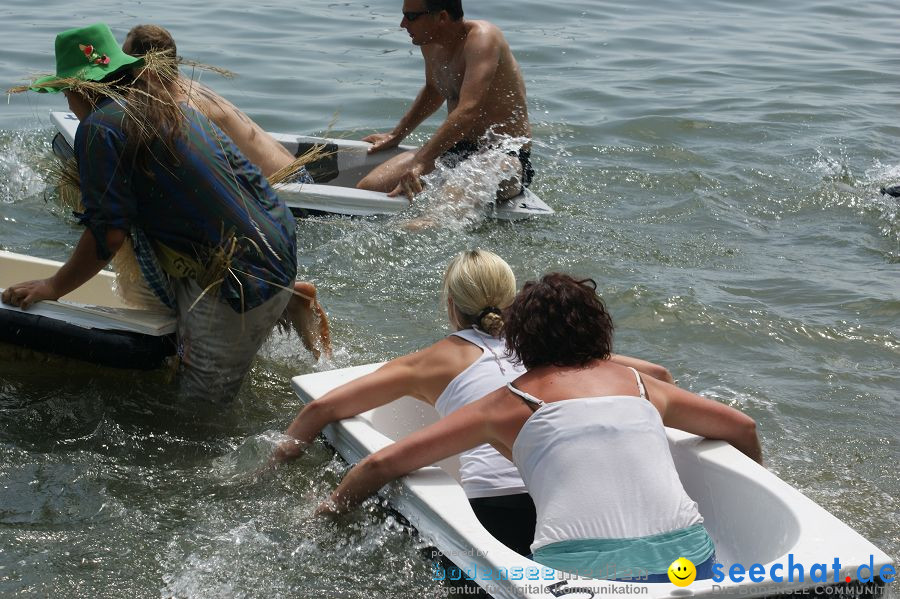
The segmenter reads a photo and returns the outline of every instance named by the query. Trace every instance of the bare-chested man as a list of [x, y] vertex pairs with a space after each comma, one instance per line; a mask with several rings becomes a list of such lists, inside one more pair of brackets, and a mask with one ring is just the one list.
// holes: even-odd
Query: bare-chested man
[[[392, 197], [403, 194], [411, 197], [422, 190], [421, 176], [433, 171], [437, 158], [449, 153], [462, 160], [479, 150], [479, 140], [491, 127], [496, 134], [531, 138], [524, 82], [518, 65], [501, 31], [488, 21], [464, 20], [461, 0], [404, 0], [401, 27], [407, 30], [414, 45], [420, 46], [425, 62], [425, 84], [410, 108], [392, 132], [370, 135], [363, 140], [373, 144], [370, 153], [395, 147], [446, 101], [448, 106], [448, 117], [429, 141], [416, 151], [401, 154], [377, 167], [359, 183], [358, 188], [389, 193]], [[518, 153], [519, 176], [510, 192], [500, 191], [506, 197], [517, 194], [531, 182], [530, 146], [526, 145]]]
[[[218, 126], [238, 147], [247, 159], [259, 167], [264, 176], [268, 177], [294, 162], [294, 156], [256, 123], [230, 102], [206, 87], [179, 74], [178, 88], [185, 94], [179, 101], [186, 101]], [[313, 283], [298, 280], [294, 285], [294, 293], [286, 309], [286, 315], [305, 346], [318, 359], [323, 350], [327, 356], [331, 354], [330, 330], [326, 313], [317, 300], [317, 291]], [[122, 47], [124, 52], [136, 56], [141, 56], [151, 52], [171, 52], [173, 59], [177, 54], [176, 42], [165, 28], [155, 25], [140, 25], [131, 29]], [[301, 182], [313, 182], [303, 167], [292, 179]]]

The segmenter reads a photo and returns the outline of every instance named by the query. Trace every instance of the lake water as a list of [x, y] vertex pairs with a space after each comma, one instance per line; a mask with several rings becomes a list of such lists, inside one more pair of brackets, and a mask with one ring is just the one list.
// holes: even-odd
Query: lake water
[[[900, 181], [900, 39], [896, 34], [900, 8], [897, 2], [817, 0], [590, 2], [468, 2], [468, 17], [489, 19], [502, 27], [525, 73], [534, 132], [535, 191], [557, 211], [555, 216], [514, 224], [454, 222], [439, 230], [409, 232], [390, 219], [316, 219], [298, 226], [301, 276], [315, 282], [333, 322], [337, 367], [380, 361], [425, 346], [447, 333], [438, 291], [442, 269], [452, 254], [472, 246], [493, 249], [508, 259], [521, 282], [555, 268], [595, 278], [617, 322], [617, 350], [665, 364], [684, 387], [744, 410], [758, 421], [768, 467], [895, 557], [900, 557], [900, 369], [900, 220], [897, 201], [879, 195], [879, 186]], [[172, 407], [160, 377], [108, 371], [62, 361], [6, 355], [0, 362], [0, 596], [145, 597], [439, 597], [416, 537], [374, 503], [338, 523], [311, 518], [311, 510], [339, 479], [345, 466], [322, 445], [288, 468], [255, 482], [234, 476], [266, 450], [268, 435], [283, 429], [299, 407], [288, 378], [331, 366], [316, 365], [295, 339], [275, 338], [261, 355], [235, 407], [209, 415]], [[422, 83], [421, 57], [399, 26], [401, 2], [178, 2], [150, 0], [129, 4], [100, 0], [85, 5], [7, 0], [0, 8], [0, 80], [5, 88], [53, 68], [53, 39], [63, 29], [106, 20], [121, 40], [131, 26], [147, 21], [170, 28], [184, 57], [233, 70], [237, 78], [202, 77], [269, 130], [356, 136], [393, 127]], [[0, 248], [64, 260], [81, 232], [52, 201], [49, 110], [65, 108], [61, 96], [15, 95], [0, 111]], [[419, 143], [441, 122], [437, 115], [412, 137]]]

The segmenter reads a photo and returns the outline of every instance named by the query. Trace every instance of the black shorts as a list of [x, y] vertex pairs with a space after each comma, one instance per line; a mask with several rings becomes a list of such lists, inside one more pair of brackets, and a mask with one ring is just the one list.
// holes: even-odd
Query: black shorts
[[[473, 155], [479, 152], [482, 148], [478, 143], [467, 140], [464, 140], [457, 143], [450, 149], [443, 154], [440, 158], [449, 158], [461, 162]], [[522, 185], [523, 189], [529, 187], [533, 180], [535, 173], [533, 166], [530, 159], [531, 150], [523, 147], [516, 152], [512, 151], [508, 152], [509, 155], [516, 156], [519, 160], [522, 167]]]
[[520, 494], [480, 498], [470, 498], [469, 502], [477, 518], [492, 535], [509, 548], [524, 556], [530, 555], [536, 524], [536, 511], [532, 498], [526, 493]]

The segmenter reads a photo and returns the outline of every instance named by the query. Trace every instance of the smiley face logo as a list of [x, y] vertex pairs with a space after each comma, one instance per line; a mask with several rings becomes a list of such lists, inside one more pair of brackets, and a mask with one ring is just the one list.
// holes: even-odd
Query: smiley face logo
[[693, 563], [688, 559], [681, 557], [673, 562], [667, 571], [670, 582], [675, 585], [681, 587], [685, 587], [689, 585], [695, 580], [697, 572]]

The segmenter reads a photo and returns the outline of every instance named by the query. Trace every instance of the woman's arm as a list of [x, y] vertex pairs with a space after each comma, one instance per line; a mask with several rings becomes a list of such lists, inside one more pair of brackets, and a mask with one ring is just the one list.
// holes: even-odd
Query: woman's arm
[[762, 464], [762, 452], [755, 421], [744, 413], [716, 401], [710, 400], [670, 384], [651, 379], [645, 379], [650, 398], [661, 414], [663, 423], [667, 426], [712, 439], [724, 440], [758, 463]]
[[428, 403], [428, 399], [421, 391], [421, 378], [429, 376], [425, 363], [439, 358], [439, 351], [435, 352], [435, 345], [425, 350], [394, 359], [374, 372], [342, 385], [303, 407], [284, 433], [295, 439], [281, 444], [275, 452], [274, 459], [281, 461], [297, 457], [301, 454], [305, 446], [312, 442], [326, 425], [336, 421], [354, 416], [383, 405], [408, 394]]
[[624, 366], [634, 368], [642, 374], [650, 376], [666, 383], [675, 384], [674, 379], [668, 369], [663, 366], [641, 359], [629, 356], [614, 354], [610, 354], [610, 361]]
[[488, 396], [457, 411], [429, 426], [365, 458], [350, 471], [331, 495], [330, 500], [319, 507], [318, 513], [349, 511], [386, 484], [409, 473], [481, 444], [493, 441], [492, 429], [486, 415], [486, 402], [491, 401]]

